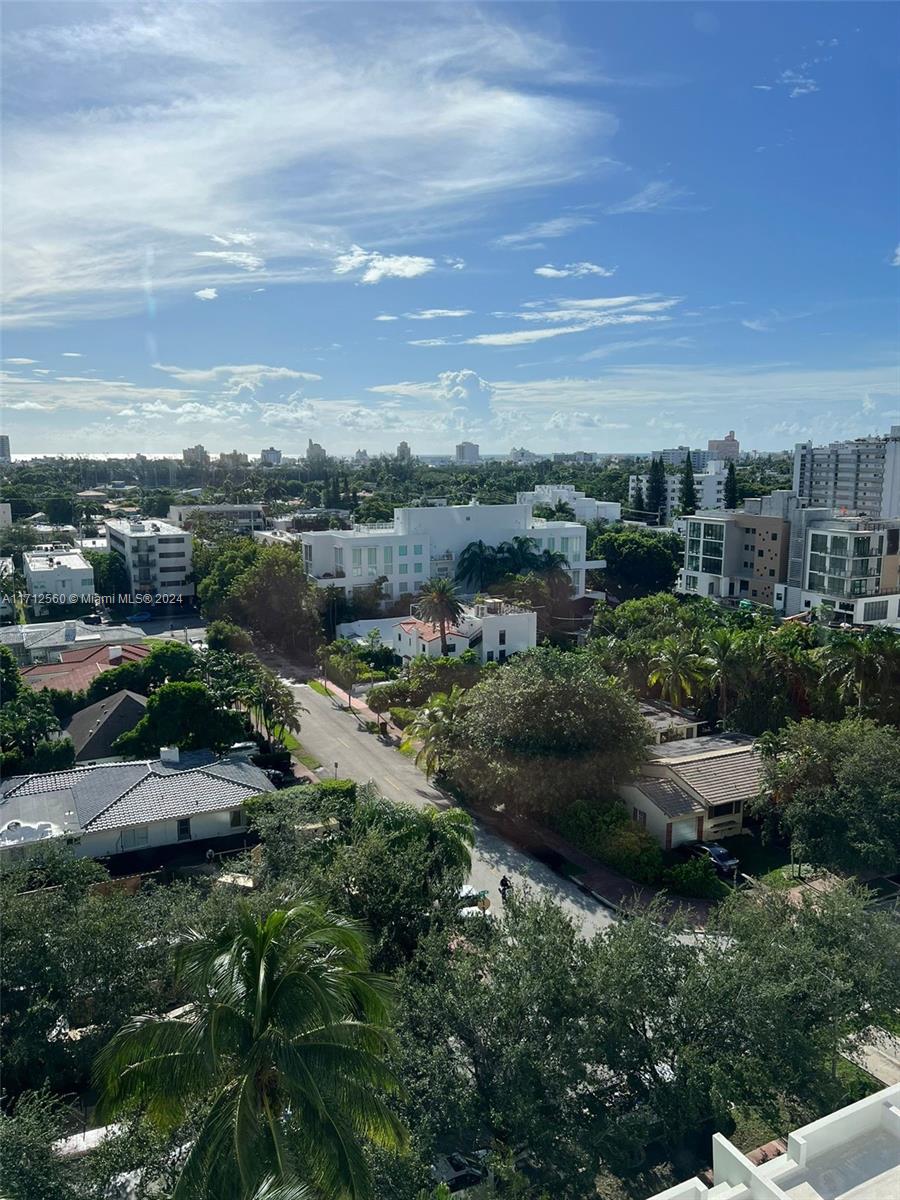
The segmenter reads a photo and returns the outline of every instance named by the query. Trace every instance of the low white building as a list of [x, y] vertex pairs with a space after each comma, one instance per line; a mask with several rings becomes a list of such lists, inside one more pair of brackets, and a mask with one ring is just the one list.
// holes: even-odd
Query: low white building
[[431, 577], [454, 579], [460, 554], [470, 543], [481, 541], [492, 548], [521, 536], [532, 539], [538, 550], [560, 551], [566, 558], [575, 597], [585, 595], [585, 570], [603, 568], [604, 562], [586, 560], [586, 530], [580, 522], [543, 520], [533, 516], [531, 504], [479, 505], [480, 504], [395, 508], [393, 521], [370, 525], [355, 525], [349, 530], [310, 531], [301, 533], [304, 561], [308, 574], [320, 587], [335, 587], [351, 596], [355, 590], [371, 587], [378, 579], [384, 579], [383, 592], [386, 598], [414, 596]]
[[0, 782], [0, 852], [18, 858], [35, 845], [52, 839], [64, 839], [77, 857], [104, 858], [127, 852], [242, 834], [247, 830], [243, 802], [274, 787], [266, 774], [240, 754], [219, 758], [207, 751], [187, 753], [167, 748], [158, 760], [103, 763], [40, 775], [13, 776]]
[[93, 568], [81, 552], [68, 545], [60, 545], [23, 552], [23, 569], [29, 605], [37, 615], [42, 615], [52, 610], [53, 606], [92, 602], [95, 594], [95, 589]]
[[617, 502], [598, 500], [587, 496], [584, 492], [576, 490], [573, 484], [539, 484], [531, 491], [517, 492], [517, 503], [523, 504], [555, 506], [560, 500], [572, 508], [576, 520], [586, 523], [594, 521], [617, 521], [621, 519], [621, 505]]
[[[0, 619], [7, 620], [11, 618], [15, 610], [14, 604], [11, 598], [4, 593], [0, 592]], [[0, 557], [0, 579], [13, 579], [15, 571], [14, 560], [10, 557]]]
[[228, 526], [238, 534], [247, 535], [256, 530], [265, 528], [266, 523], [263, 505], [258, 503], [230, 504], [182, 504], [169, 506], [168, 521], [184, 529], [191, 529], [199, 516]]
[[785, 1152], [772, 1156], [757, 1154], [746, 1155], [719, 1132], [713, 1136], [713, 1186], [695, 1177], [656, 1194], [647, 1200], [895, 1200], [900, 1194], [900, 1084], [894, 1084], [788, 1134]]
[[166, 521], [145, 519], [110, 519], [106, 525], [110, 551], [119, 554], [125, 563], [129, 579], [130, 596], [174, 597], [173, 603], [178, 603], [178, 598], [194, 597], [194, 587], [192, 576], [192, 534]]
[[[727, 464], [719, 461], [710, 461], [703, 470], [695, 470], [694, 478], [697, 500], [696, 509], [722, 509], [725, 505], [724, 489], [727, 476]], [[666, 473], [665, 478], [666, 495], [664, 517], [667, 523], [671, 522], [674, 515], [680, 508], [682, 471], [675, 473]], [[633, 504], [639, 486], [644, 498], [645, 510], [649, 483], [649, 474], [629, 475], [629, 504]]]
[[[466, 608], [458, 622], [447, 630], [447, 657], [458, 657], [470, 650], [477, 653], [481, 662], [504, 662], [508, 657], [534, 648], [537, 643], [537, 614], [532, 610], [501, 598], [488, 598]], [[337, 636], [363, 642], [376, 630], [382, 643], [406, 663], [419, 656], [440, 657], [442, 653], [439, 627], [421, 619], [414, 603], [409, 616], [346, 623], [337, 627]]]

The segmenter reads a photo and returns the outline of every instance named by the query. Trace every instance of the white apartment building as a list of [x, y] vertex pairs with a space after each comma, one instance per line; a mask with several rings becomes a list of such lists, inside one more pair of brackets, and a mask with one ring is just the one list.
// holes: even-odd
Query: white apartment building
[[276, 466], [281, 464], [282, 460], [282, 452], [274, 447], [261, 449], [260, 456], [260, 461], [262, 465], [271, 466]]
[[693, 449], [687, 446], [680, 446], [656, 450], [651, 453], [651, 460], [661, 460], [665, 466], [683, 467], [687, 456], [690, 455], [693, 467], [695, 471], [704, 469], [713, 457], [709, 450]]
[[813, 518], [800, 525], [798, 541], [802, 544], [800, 575], [796, 576], [796, 560], [791, 562], [784, 598], [784, 610], [789, 616], [815, 608], [824, 618], [856, 625], [885, 625], [900, 628], [900, 520], [889, 522], [857, 517], [823, 517], [814, 510], [804, 513]]
[[554, 550], [566, 555], [575, 596], [585, 595], [585, 570], [603, 568], [604, 562], [586, 560], [586, 527], [577, 521], [547, 521], [533, 517], [531, 504], [471, 505], [395, 508], [393, 522], [371, 525], [355, 525], [349, 530], [304, 531], [301, 536], [306, 571], [320, 587], [335, 587], [351, 595], [355, 589], [367, 588], [383, 577], [385, 598], [413, 595], [432, 577], [454, 578], [459, 556], [469, 543], [481, 541], [493, 548], [518, 536], [533, 538], [538, 550]]
[[210, 462], [210, 455], [205, 449], [203, 445], [198, 443], [196, 446], [184, 449], [182, 453], [183, 464], [190, 465], [208, 466]]
[[[504, 662], [508, 657], [533, 649], [537, 643], [537, 614], [533, 610], [502, 598], [488, 598], [476, 604], [466, 606], [458, 622], [447, 630], [447, 657], [458, 657], [469, 651], [474, 651], [482, 662]], [[442, 653], [439, 627], [420, 618], [417, 604], [411, 603], [409, 616], [349, 623], [337, 626], [337, 636], [364, 642], [373, 630], [377, 630], [383, 644], [390, 647], [405, 664], [420, 656], [439, 657]]]
[[8, 435], [0, 435], [0, 463], [11, 463], [10, 441]]
[[23, 552], [23, 569], [29, 605], [36, 615], [44, 615], [57, 605], [93, 602], [95, 591], [93, 568], [81, 552], [68, 545], [56, 545]]
[[118, 554], [124, 559], [129, 579], [129, 590], [132, 595], [145, 594], [190, 597], [194, 596], [194, 584], [192, 578], [192, 533], [166, 521], [145, 519], [132, 520], [112, 519], [106, 522], [110, 551]]
[[[0, 619], [7, 620], [13, 616], [15, 609], [12, 599], [4, 593], [0, 593]], [[14, 560], [10, 557], [0, 557], [0, 579], [12, 579], [15, 572]]]
[[480, 448], [478, 444], [465, 441], [456, 445], [455, 452], [456, 463], [462, 465], [477, 465], [480, 461]]
[[654, 1195], [647, 1200], [895, 1200], [900, 1194], [900, 1084], [894, 1084], [788, 1134], [785, 1150], [774, 1154], [755, 1151], [747, 1156], [722, 1134], [713, 1135], [713, 1184], [709, 1185], [696, 1176]]
[[522, 504], [555, 506], [560, 500], [566, 503], [573, 509], [576, 520], [585, 523], [599, 520], [610, 521], [617, 521], [621, 519], [621, 505], [616, 502], [596, 500], [575, 489], [574, 485], [566, 484], [539, 484], [531, 491], [517, 492], [517, 503]]
[[[711, 460], [704, 470], [695, 470], [694, 478], [698, 509], [720, 509], [724, 507], [724, 491], [727, 474], [727, 464], [717, 460]], [[680, 500], [682, 471], [675, 473], [667, 473], [665, 477], [666, 495], [664, 519], [666, 523], [671, 523], [674, 513], [680, 509]], [[629, 475], [629, 503], [633, 504], [639, 485], [644, 497], [645, 505], [649, 483], [649, 474]], [[684, 466], [684, 457], [680, 463]]]
[[169, 508], [168, 521], [185, 529], [191, 529], [198, 517], [207, 517], [216, 522], [226, 524], [239, 534], [248, 535], [256, 530], [265, 528], [266, 523], [263, 506], [258, 503], [224, 504], [191, 504], [173, 505]]
[[815, 447], [809, 442], [796, 444], [794, 457], [793, 491], [811, 506], [832, 508], [839, 514], [858, 515], [887, 519], [900, 517], [900, 425], [893, 425], [888, 435], [832, 443], [827, 446]]

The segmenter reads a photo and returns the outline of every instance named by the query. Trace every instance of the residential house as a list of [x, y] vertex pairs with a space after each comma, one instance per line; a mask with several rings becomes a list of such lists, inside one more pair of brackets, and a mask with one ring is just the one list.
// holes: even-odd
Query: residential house
[[9, 626], [0, 629], [0, 644], [8, 646], [21, 666], [58, 663], [64, 652], [79, 650], [106, 650], [111, 646], [139, 642], [145, 637], [141, 629], [129, 626], [89, 625], [77, 619], [62, 621]]
[[14, 776], [0, 782], [0, 853], [21, 857], [36, 843], [63, 838], [77, 857], [105, 858], [133, 851], [165, 848], [188, 842], [205, 842], [246, 832], [245, 801], [274, 787], [266, 774], [239, 754], [218, 758], [209, 751], [186, 753], [167, 747], [159, 759], [91, 765], [37, 775]]
[[761, 786], [762, 761], [752, 738], [736, 734], [720, 734], [696, 739], [676, 739], [651, 747], [650, 757], [636, 779], [620, 787], [620, 794], [633, 820], [654, 836], [665, 849], [696, 840], [712, 842], [742, 832], [745, 803], [758, 794]]
[[23, 681], [35, 690], [43, 689], [80, 691], [85, 689], [98, 674], [130, 662], [140, 661], [150, 654], [151, 648], [143, 643], [119, 643], [81, 646], [75, 649], [49, 653], [46, 661], [37, 661], [33, 664], [20, 668]]
[[84, 708], [72, 715], [64, 726], [62, 732], [73, 742], [76, 762], [85, 763], [117, 755], [112, 745], [120, 735], [133, 729], [145, 714], [148, 698], [137, 693], [123, 689]]

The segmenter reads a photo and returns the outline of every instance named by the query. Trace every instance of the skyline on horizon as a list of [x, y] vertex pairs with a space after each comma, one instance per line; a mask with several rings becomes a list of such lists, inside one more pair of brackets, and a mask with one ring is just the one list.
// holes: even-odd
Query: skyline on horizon
[[310, 437], [335, 455], [392, 451], [402, 438], [420, 455], [445, 454], [464, 439], [495, 455], [523, 445], [537, 452], [640, 453], [671, 445], [703, 446], [732, 427], [743, 446], [765, 452], [887, 431], [900, 417], [897, 341], [900, 187], [892, 155], [897, 89], [893, 51], [900, 25], [896, 6], [833, 4], [369, 6], [50, 4], [4, 4], [4, 416], [15, 457], [90, 453], [108, 444], [168, 457], [200, 440], [213, 452], [274, 445], [297, 457]]

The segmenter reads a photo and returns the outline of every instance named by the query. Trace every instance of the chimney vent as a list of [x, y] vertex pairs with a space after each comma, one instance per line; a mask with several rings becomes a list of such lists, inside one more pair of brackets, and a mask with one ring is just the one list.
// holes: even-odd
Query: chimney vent
[[180, 752], [179, 747], [171, 746], [161, 747], [159, 754], [160, 762], [165, 765], [178, 765], [180, 761]]

